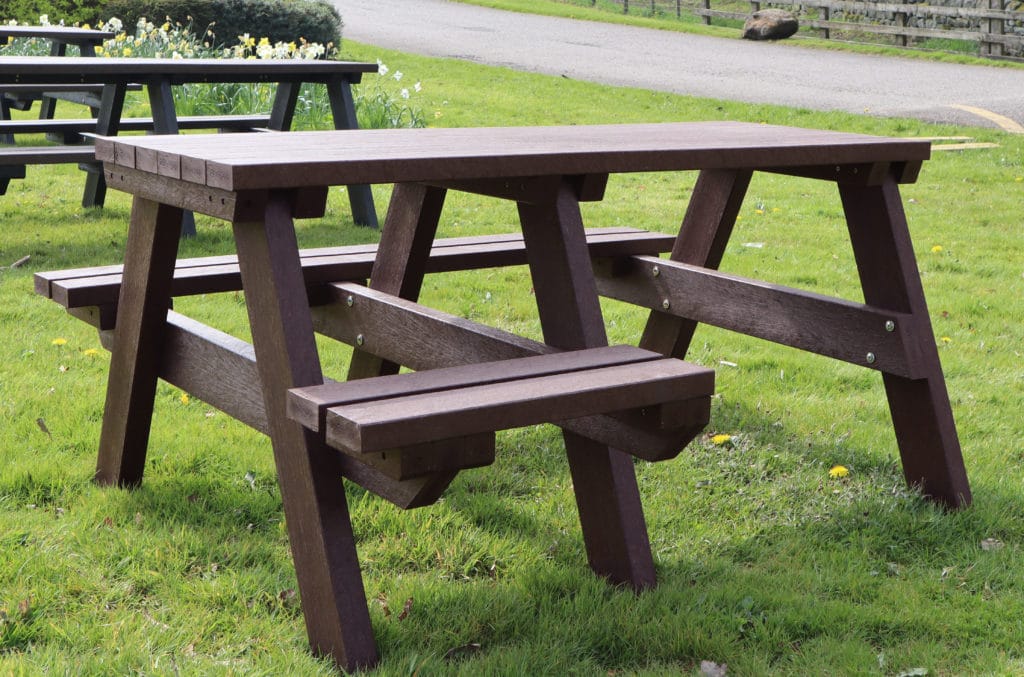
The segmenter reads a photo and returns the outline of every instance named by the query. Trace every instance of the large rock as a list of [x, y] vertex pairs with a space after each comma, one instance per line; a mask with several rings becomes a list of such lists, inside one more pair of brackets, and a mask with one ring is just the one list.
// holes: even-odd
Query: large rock
[[798, 29], [798, 20], [792, 13], [779, 9], [770, 8], [756, 11], [745, 22], [742, 35], [743, 39], [758, 40], [776, 40], [788, 38], [796, 33]]

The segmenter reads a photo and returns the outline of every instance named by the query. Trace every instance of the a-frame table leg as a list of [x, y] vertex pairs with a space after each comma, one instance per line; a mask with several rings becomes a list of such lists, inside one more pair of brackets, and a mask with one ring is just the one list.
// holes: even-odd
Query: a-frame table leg
[[[570, 181], [563, 181], [553, 202], [549, 204], [518, 204], [529, 265], [546, 343], [564, 349], [578, 349], [607, 345], [605, 328], [591, 266], [576, 190]], [[656, 580], [651, 550], [632, 459], [625, 453], [571, 433], [563, 432], [588, 560], [592, 569], [612, 582], [629, 585], [637, 590], [653, 586]]]
[[271, 438], [309, 641], [315, 653], [331, 656], [345, 670], [372, 666], [378, 661], [343, 485], [339, 454], [322, 443], [316, 434], [289, 420], [286, 414], [286, 393], [289, 388], [323, 383], [288, 196], [276, 195], [269, 200], [264, 222], [234, 223], [234, 232]]
[[939, 357], [897, 183], [891, 176], [879, 185], [862, 186], [840, 184], [840, 191], [866, 304], [911, 314], [922, 377], [913, 379], [882, 373], [907, 484], [920, 488], [924, 494], [947, 506], [957, 508], [971, 504], [971, 494]]
[[181, 210], [137, 197], [133, 202], [111, 359], [96, 475], [97, 483], [136, 486], [142, 481], [162, 349], [162, 340], [171, 298], [171, 285], [176, 258]]

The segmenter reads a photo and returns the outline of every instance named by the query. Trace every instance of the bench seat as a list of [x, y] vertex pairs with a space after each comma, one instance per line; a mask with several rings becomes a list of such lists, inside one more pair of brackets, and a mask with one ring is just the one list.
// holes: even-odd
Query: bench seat
[[95, 160], [93, 146], [60, 145], [31, 147], [22, 146], [0, 147], [0, 195], [4, 195], [11, 179], [23, 179], [26, 175], [26, 166], [30, 164], [54, 164], [91, 162]]
[[[99, 103], [99, 98], [102, 94], [104, 85], [100, 84], [67, 83], [63, 84], [0, 84], [0, 95], [10, 103], [11, 107], [20, 110], [28, 110], [35, 101], [45, 96], [53, 96], [81, 103]], [[141, 91], [142, 84], [133, 83], [126, 86], [126, 91]]]
[[91, 162], [95, 161], [94, 148], [90, 146], [62, 145], [54, 146], [22, 146], [0, 147], [0, 168], [7, 167], [21, 167], [23, 172], [26, 164], [54, 164]]
[[[53, 300], [69, 310], [96, 308], [102, 312], [90, 313], [91, 321], [100, 329], [112, 329], [120, 289], [122, 265], [111, 265], [36, 273], [34, 281], [36, 293]], [[439, 239], [434, 242], [426, 269], [431, 273], [526, 264], [525, 247], [520, 233]], [[307, 287], [316, 287], [339, 281], [355, 281], [368, 279], [376, 254], [376, 245], [368, 244], [302, 250], [300, 254]], [[236, 256], [226, 255], [177, 260], [171, 294], [181, 296], [242, 290], [242, 284]], [[670, 251], [674, 240], [672, 236], [624, 227], [587, 229], [587, 239], [592, 257], [610, 257], [642, 254], [653, 255]]]
[[[62, 136], [68, 144], [76, 138], [81, 138], [81, 134], [96, 131], [97, 119], [86, 118], [82, 119], [34, 119], [0, 120], [0, 135], [47, 133]], [[210, 115], [184, 116], [177, 119], [179, 129], [215, 129], [235, 131], [251, 131], [264, 128], [269, 124], [270, 117], [267, 113], [253, 115]], [[124, 118], [119, 121], [118, 128], [120, 132], [154, 131], [154, 120], [150, 116], [137, 118]]]
[[[322, 436], [328, 446], [382, 469], [407, 476], [423, 469], [412, 467], [433, 457], [429, 472], [478, 466], [493, 459], [494, 431], [543, 423], [555, 423], [585, 417], [688, 402], [705, 413], [714, 387], [714, 371], [636, 347], [619, 345], [555, 353], [292, 389], [287, 399], [288, 417]], [[413, 456], [407, 467], [402, 464], [407, 453]]]

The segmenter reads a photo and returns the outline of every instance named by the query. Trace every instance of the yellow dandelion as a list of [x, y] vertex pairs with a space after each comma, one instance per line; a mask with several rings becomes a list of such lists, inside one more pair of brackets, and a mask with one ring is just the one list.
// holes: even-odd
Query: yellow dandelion
[[762, 209], [756, 209], [755, 212], [755, 214], [762, 215], [766, 212]]
[[180, 398], [180, 402], [184, 405], [188, 405], [190, 401], [190, 397], [187, 393], [183, 393]]
[[780, 211], [780, 208], [776, 207], [774, 207], [771, 209], [772, 213], [776, 213]]
[[98, 350], [94, 348], [91, 348], [84, 350], [83, 353], [86, 356], [91, 357], [95, 356], [99, 354], [99, 350]]
[[440, 110], [436, 110], [434, 114], [435, 119], [441, 118], [443, 114]]
[[1021, 183], [1019, 182], [1024, 182], [1024, 176], [1019, 176], [1015, 177], [1015, 182]]
[[934, 245], [934, 246], [930, 248], [932, 253], [940, 253], [945, 249], [940, 245]]
[[942, 336], [940, 340], [944, 344], [948, 344], [952, 341], [951, 337], [947, 336]]
[[716, 445], [722, 445], [728, 442], [732, 439], [731, 435], [722, 433], [715, 435], [711, 437], [711, 442]]
[[51, 344], [55, 346], [63, 346], [67, 344], [68, 340], [62, 337], [59, 337], [52, 340]]
[[849, 476], [850, 472], [848, 468], [842, 465], [834, 465], [829, 471], [829, 477], [835, 479], [844, 478]]

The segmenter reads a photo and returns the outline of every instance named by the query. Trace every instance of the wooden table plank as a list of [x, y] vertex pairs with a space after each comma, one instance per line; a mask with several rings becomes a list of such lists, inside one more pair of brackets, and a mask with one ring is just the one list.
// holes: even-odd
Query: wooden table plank
[[172, 163], [203, 163], [206, 186], [232, 190], [299, 187], [316, 183], [323, 185], [457, 180], [552, 175], [579, 175], [647, 171], [675, 171], [700, 169], [820, 167], [867, 163], [919, 163], [930, 156], [930, 144], [921, 141], [736, 122], [703, 122], [553, 127], [363, 130], [356, 145], [346, 132], [292, 132], [287, 139], [268, 135], [255, 145], [244, 139], [193, 135], [184, 140], [169, 141], [158, 137], [96, 140], [99, 159], [133, 168], [134, 150], [157, 154]]
[[17, 26], [5, 25], [0, 25], [0, 38], [30, 38], [35, 37], [50, 40], [54, 40], [72, 44], [93, 43], [97, 44], [106, 39], [114, 38], [116, 34], [112, 31], [53, 25], [21, 25]]

